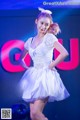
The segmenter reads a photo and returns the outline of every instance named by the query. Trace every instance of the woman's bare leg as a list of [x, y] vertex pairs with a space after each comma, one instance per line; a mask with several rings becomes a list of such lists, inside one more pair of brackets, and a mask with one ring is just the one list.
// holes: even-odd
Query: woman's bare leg
[[30, 116], [32, 120], [48, 120], [44, 115], [43, 113], [42, 113], [45, 106], [47, 102], [48, 98], [43, 99], [45, 100], [37, 100], [33, 103], [30, 103]]

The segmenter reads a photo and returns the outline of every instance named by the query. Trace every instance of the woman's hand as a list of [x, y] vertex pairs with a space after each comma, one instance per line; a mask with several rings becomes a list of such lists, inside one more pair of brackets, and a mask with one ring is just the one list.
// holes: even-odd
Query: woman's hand
[[28, 69], [29, 68], [26, 64], [23, 58], [20, 62], [20, 63], [24, 68]]
[[24, 68], [28, 69], [29, 68], [26, 64], [24, 60], [26, 55], [29, 53], [27, 49], [26, 51], [25, 47], [21, 54], [19, 62]]
[[54, 60], [49, 64], [48, 68], [52, 70], [56, 70], [55, 69], [54, 66], [55, 68], [54, 64]]

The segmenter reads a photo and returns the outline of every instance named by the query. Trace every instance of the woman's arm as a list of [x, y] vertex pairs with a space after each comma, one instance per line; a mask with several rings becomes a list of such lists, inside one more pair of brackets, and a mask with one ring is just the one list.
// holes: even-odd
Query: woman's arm
[[50, 70], [51, 69], [57, 65], [62, 61], [69, 55], [67, 51], [60, 43], [56, 41], [55, 43], [54, 41], [54, 46], [52, 46], [60, 52], [60, 53], [58, 57], [49, 65]]
[[24, 49], [21, 54], [20, 59], [26, 58], [25, 57], [27, 53], [28, 55], [28, 50], [24, 48]]
[[24, 47], [24, 51], [23, 49], [21, 56], [20, 57], [20, 64], [25, 68], [29, 68], [25, 63], [24, 58], [25, 60], [25, 57], [28, 53], [28, 49], [27, 51]]

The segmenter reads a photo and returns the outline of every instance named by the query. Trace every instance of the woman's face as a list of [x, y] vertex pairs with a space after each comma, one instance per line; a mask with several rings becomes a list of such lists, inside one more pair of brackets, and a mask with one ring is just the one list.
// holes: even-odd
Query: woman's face
[[49, 28], [51, 23], [50, 19], [47, 17], [42, 17], [37, 20], [36, 21], [38, 33], [40, 33], [45, 34]]

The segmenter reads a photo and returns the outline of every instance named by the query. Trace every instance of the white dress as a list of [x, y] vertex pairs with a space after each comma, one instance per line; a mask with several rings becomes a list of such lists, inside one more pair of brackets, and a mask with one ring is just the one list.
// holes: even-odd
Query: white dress
[[32, 38], [30, 38], [25, 42], [24, 47], [28, 50], [31, 57], [33, 61], [33, 66], [32, 66], [27, 70], [25, 72], [21, 79], [21, 89], [23, 90], [22, 99], [23, 97], [24, 101], [29, 102], [33, 102], [38, 99], [43, 99], [47, 97], [49, 97], [48, 102], [52, 102], [56, 100], [57, 101], [62, 100], [68, 97], [69, 95], [69, 94], [64, 85], [62, 81], [58, 72], [57, 72], [56, 68], [53, 68], [53, 70], [49, 69], [48, 67], [52, 60], [53, 56], [53, 45], [55, 41], [59, 41], [58, 40], [53, 34], [49, 33], [48, 33], [43, 37], [42, 41], [43, 42], [39, 44], [36, 48], [32, 48], [31, 45]]

